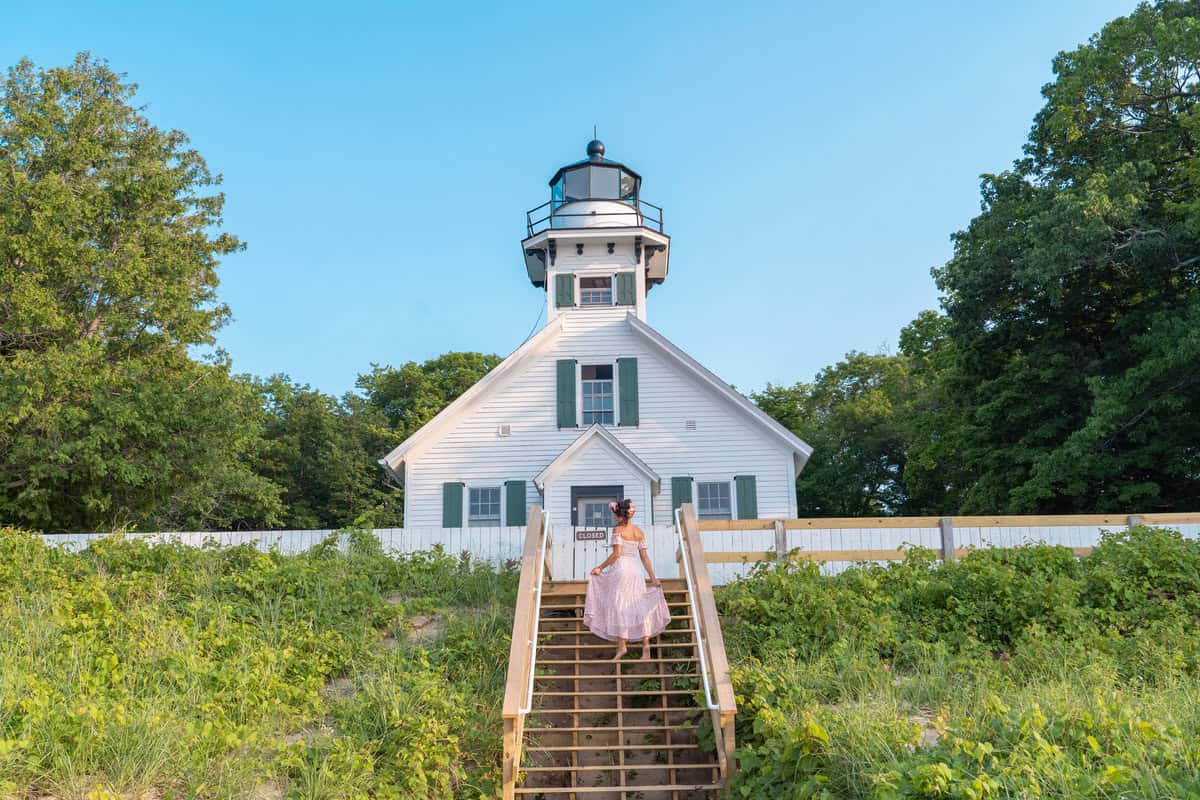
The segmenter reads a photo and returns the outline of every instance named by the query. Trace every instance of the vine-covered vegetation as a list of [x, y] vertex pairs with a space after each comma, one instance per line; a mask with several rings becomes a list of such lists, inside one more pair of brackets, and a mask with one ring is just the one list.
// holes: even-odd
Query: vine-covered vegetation
[[1040, 545], [974, 552], [960, 561], [939, 565], [928, 551], [913, 550], [904, 563], [853, 568], [833, 577], [822, 576], [814, 565], [771, 565], [721, 591], [720, 602], [739, 703], [740, 770], [734, 794], [742, 798], [899, 800], [913, 798], [1193, 798], [1200, 794], [1200, 543], [1168, 530], [1141, 528], [1107, 535], [1090, 557], [1077, 560], [1067, 548]]
[[[368, 533], [343, 534], [303, 555], [283, 556], [246, 547], [201, 549], [112, 537], [76, 555], [48, 547], [36, 536], [7, 530], [0, 539], [0, 686], [0, 798], [438, 798], [494, 797], [499, 783], [500, 714], [516, 575], [438, 553], [391, 559]], [[748, 798], [965, 798], [1189, 798], [1200, 790], [1200, 543], [1166, 530], [1140, 528], [1107, 536], [1091, 557], [1077, 560], [1064, 548], [1035, 545], [1004, 551], [980, 551], [947, 565], [916, 549], [903, 564], [856, 567], [832, 578], [801, 565], [766, 567], [718, 593], [738, 701], [739, 770], [733, 795]]]
[[259, 552], [250, 547], [204, 549], [111, 538], [75, 555], [42, 545], [40, 537], [0, 530], [0, 798], [333, 798], [441, 798], [491, 796], [499, 762], [499, 699], [505, 675], [516, 575], [437, 553], [394, 559], [384, 555], [371, 534], [348, 533], [341, 553], [334, 538], [298, 557]]

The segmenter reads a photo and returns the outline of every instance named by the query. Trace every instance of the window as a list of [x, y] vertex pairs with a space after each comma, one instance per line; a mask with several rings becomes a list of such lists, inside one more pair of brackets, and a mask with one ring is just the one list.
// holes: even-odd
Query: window
[[697, 494], [697, 511], [699, 519], [728, 520], [732, 519], [730, 482], [698, 482], [696, 486]]
[[501, 499], [501, 492], [499, 487], [482, 487], [469, 489], [469, 527], [499, 527], [501, 523], [500, 509]]
[[613, 527], [614, 521], [608, 504], [615, 501], [616, 497], [605, 497], [603, 498], [580, 498], [578, 506], [578, 515], [581, 526], [590, 528]]
[[614, 393], [613, 366], [609, 364], [601, 365], [583, 366], [581, 370], [582, 384], [582, 424], [586, 426], [596, 423], [610, 425], [614, 423]]
[[612, 277], [591, 277], [589, 278], [580, 278], [580, 304], [584, 306], [595, 305], [601, 305], [608, 306], [612, 305]]

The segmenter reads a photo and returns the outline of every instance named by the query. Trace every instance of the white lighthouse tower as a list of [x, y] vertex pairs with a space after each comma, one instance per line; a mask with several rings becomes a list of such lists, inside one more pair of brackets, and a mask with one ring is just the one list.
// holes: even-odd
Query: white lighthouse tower
[[527, 237], [522, 243], [529, 278], [534, 285], [547, 289], [547, 320], [552, 320], [560, 313], [585, 308], [590, 312], [606, 305], [621, 310], [632, 310], [638, 319], [645, 320], [645, 297], [650, 288], [665, 281], [668, 269], [670, 237], [664, 233], [662, 209], [641, 198], [641, 175], [625, 165], [605, 158], [605, 144], [595, 139], [587, 144], [587, 159], [559, 168], [550, 181], [550, 200], [527, 213]]
[[[547, 324], [509, 357], [380, 461], [405, 488], [405, 523], [407, 527], [500, 528], [525, 524], [528, 505], [543, 505], [550, 525], [594, 531], [611, 523], [608, 502], [627, 497], [637, 503], [637, 524], [669, 530], [675, 507], [693, 501], [701, 518], [716, 520], [795, 516], [795, 479], [812, 449], [646, 322], [646, 294], [667, 277], [671, 239], [664, 233], [662, 209], [642, 199], [642, 176], [625, 165], [605, 158], [604, 144], [592, 140], [585, 160], [559, 168], [550, 180], [550, 200], [528, 212], [522, 250], [529, 281], [546, 292]], [[554, 536], [557, 564], [594, 565], [596, 541], [565, 531]], [[671, 565], [671, 547], [663, 545], [661, 557]]]

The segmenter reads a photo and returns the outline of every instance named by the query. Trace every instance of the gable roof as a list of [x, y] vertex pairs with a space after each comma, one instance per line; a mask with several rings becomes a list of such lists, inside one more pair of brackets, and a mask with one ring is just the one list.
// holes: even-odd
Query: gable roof
[[500, 363], [401, 443], [378, 462], [403, 485], [405, 456], [418, 443], [443, 428], [462, 410], [473, 404], [519, 365], [525, 363], [555, 339], [563, 330], [563, 317], [559, 316], [522, 344]]
[[623, 444], [609, 431], [599, 424], [594, 424], [578, 437], [542, 470], [533, 480], [538, 490], [544, 492], [545, 483], [560, 473], [593, 443], [608, 447], [612, 453], [632, 467], [652, 483], [652, 494], [657, 494], [661, 483], [659, 476], [631, 450]]
[[658, 348], [660, 352], [669, 357], [702, 382], [712, 388], [746, 416], [758, 424], [793, 453], [797, 475], [801, 472], [812, 452], [812, 447], [770, 416], [747, 398], [671, 342], [631, 312], [626, 316], [631, 328], [645, 340]]
[[[801, 472], [812, 452], [812, 447], [764, 412], [748, 399], [640, 319], [632, 311], [625, 317], [632, 331], [654, 347], [664, 356], [724, 399], [737, 411], [756, 424], [793, 455], [797, 475]], [[460, 412], [475, 404], [514, 371], [518, 365], [527, 363], [561, 334], [565, 315], [560, 315], [524, 343], [491, 371], [379, 461], [399, 481], [403, 485], [405, 456], [420, 443], [450, 425]], [[610, 433], [603, 431], [618, 446], [623, 447]]]

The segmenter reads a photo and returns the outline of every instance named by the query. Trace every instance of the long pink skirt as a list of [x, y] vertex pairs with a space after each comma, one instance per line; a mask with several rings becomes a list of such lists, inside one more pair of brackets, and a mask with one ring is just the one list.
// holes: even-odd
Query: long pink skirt
[[670, 614], [661, 587], [648, 586], [636, 553], [621, 556], [611, 567], [598, 575], [588, 575], [583, 622], [596, 636], [609, 641], [620, 639], [634, 641], [655, 636], [662, 632], [670, 622]]

